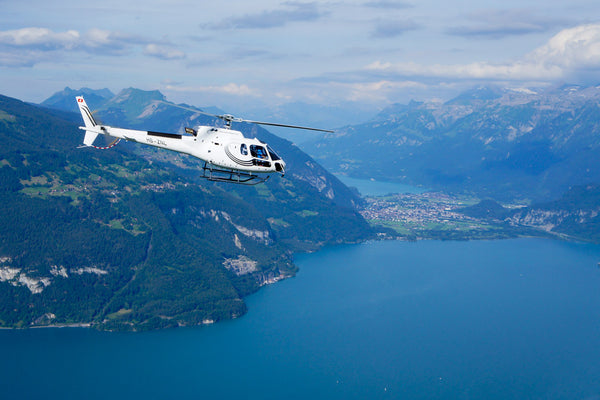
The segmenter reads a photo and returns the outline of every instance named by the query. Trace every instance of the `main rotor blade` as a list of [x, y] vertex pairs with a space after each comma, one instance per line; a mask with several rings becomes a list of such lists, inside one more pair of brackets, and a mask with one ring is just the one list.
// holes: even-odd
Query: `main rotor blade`
[[299, 129], [317, 131], [330, 133], [334, 133], [334, 131], [330, 130], [292, 125], [274, 123], [257, 121], [243, 119], [235, 117], [229, 114], [221, 115], [217, 115], [209, 113], [188, 107], [183, 106], [158, 100], [158, 102], [171, 106], [194, 112], [221, 119], [225, 121], [232, 122], [244, 122], [262, 125], [281, 127]]
[[274, 123], [249, 120], [243, 120], [243, 122], [253, 123], [255, 124], [273, 126], [291, 128], [316, 131], [331, 133], [335, 133], [334, 132], [333, 130], [328, 130], [316, 128], [307, 127], [292, 125]]

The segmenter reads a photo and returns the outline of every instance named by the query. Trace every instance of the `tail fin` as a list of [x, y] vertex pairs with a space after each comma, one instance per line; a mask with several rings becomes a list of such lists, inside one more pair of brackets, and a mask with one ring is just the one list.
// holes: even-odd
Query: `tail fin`
[[[82, 96], [77, 96], [76, 99], [86, 128], [92, 128], [98, 125], [95, 120], [90, 110]], [[95, 140], [98, 134], [97, 132], [86, 130], [86, 132], [83, 143], [87, 146], [91, 146]]]
[[77, 96], [76, 99], [81, 113], [84, 121], [85, 127], [87, 128], [96, 126], [97, 124], [92, 114], [83, 97], [81, 96]]

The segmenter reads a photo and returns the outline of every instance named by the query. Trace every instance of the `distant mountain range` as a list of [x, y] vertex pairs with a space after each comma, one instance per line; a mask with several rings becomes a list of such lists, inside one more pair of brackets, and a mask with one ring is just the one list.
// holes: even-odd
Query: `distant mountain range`
[[79, 149], [83, 134], [78, 128], [82, 123], [80, 114], [73, 113], [76, 94], [84, 94], [89, 105], [99, 111], [95, 115], [109, 125], [177, 132], [185, 126], [215, 122], [203, 117], [193, 118], [194, 113], [165, 105], [161, 93], [129, 89], [114, 95], [106, 90], [71, 90], [67, 88], [44, 102], [44, 108], [0, 95], [0, 235], [0, 326], [16, 327], [90, 323], [101, 329], [145, 329], [206, 323], [236, 317], [246, 312], [243, 297], [265, 284], [293, 275], [296, 270], [291, 257], [294, 252], [318, 249], [323, 244], [361, 241], [373, 236], [371, 228], [354, 209], [361, 199], [299, 149], [259, 127], [240, 125], [242, 131], [260, 138], [277, 148], [288, 164], [288, 174], [284, 179], [276, 175], [266, 183], [251, 187], [207, 182], [199, 178], [199, 162], [184, 156], [131, 143], [123, 143], [110, 150]]
[[95, 104], [98, 103], [102, 104], [115, 96], [109, 89], [93, 90], [95, 89], [83, 88], [78, 90], [74, 90], [68, 87], [67, 87], [62, 91], [56, 93], [47, 99], [42, 104], [44, 106], [61, 110], [71, 111], [77, 114], [78, 110], [78, 105], [71, 100], [76, 96], [85, 96], [87, 101]]
[[488, 196], [499, 199], [520, 199], [539, 200], [557, 198], [572, 186], [600, 182], [600, 163], [598, 157], [600, 146], [600, 86], [586, 87], [567, 85], [538, 92], [482, 87], [471, 90], [446, 103], [429, 103], [411, 102], [406, 105], [397, 104], [389, 107], [370, 121], [357, 125], [348, 126], [303, 147], [325, 166], [334, 172], [386, 181], [397, 181], [445, 190], [474, 192], [482, 197]]
[[[241, 123], [234, 128], [271, 144], [286, 160], [288, 174], [283, 178], [274, 175], [267, 183], [251, 187], [207, 182], [199, 178], [200, 161], [184, 155], [125, 142], [110, 150], [79, 149], [83, 135], [74, 96], [84, 95], [96, 118], [111, 126], [181, 133], [185, 127], [220, 123], [214, 118], [171, 106], [162, 93], [128, 88], [116, 95], [107, 90], [65, 88], [38, 106], [0, 95], [0, 327], [22, 327], [88, 323], [100, 329], [135, 330], [201, 324], [237, 317], [247, 311], [243, 298], [265, 284], [294, 275], [293, 252], [314, 250], [326, 244], [363, 241], [376, 235], [356, 210], [364, 201], [295, 145], [256, 125]], [[469, 91], [448, 102], [393, 105], [368, 122], [346, 127], [307, 147], [324, 164], [335, 171], [354, 176], [409, 183], [451, 191], [467, 191], [498, 200], [533, 199], [532, 206], [508, 210], [491, 199], [463, 210], [467, 215], [541, 229], [555, 235], [600, 242], [600, 166], [597, 155], [600, 144], [600, 87], [564, 86], [537, 93], [485, 87]]]
[[[376, 112], [376, 107], [360, 107], [354, 103], [325, 106], [300, 102], [294, 102], [268, 108], [260, 107], [253, 109], [244, 109], [242, 114], [237, 116], [260, 121], [269, 121], [277, 123], [307, 126], [326, 129], [330, 129], [348, 124], [361, 123]], [[97, 90], [85, 88], [75, 90], [67, 87], [62, 91], [58, 92], [43, 102], [42, 105], [62, 110], [78, 111], [76, 105], [71, 104], [71, 98], [76, 95], [84, 95], [88, 104], [94, 104], [101, 107], [116, 96], [108, 89]], [[319, 138], [320, 134], [315, 132], [273, 127], [269, 127], [269, 131], [281, 137], [299, 144]], [[226, 112], [215, 107], [203, 107], [204, 111], [214, 114], [222, 114]], [[158, 91], [143, 92], [149, 95]], [[226, 111], [232, 113], [231, 109]]]

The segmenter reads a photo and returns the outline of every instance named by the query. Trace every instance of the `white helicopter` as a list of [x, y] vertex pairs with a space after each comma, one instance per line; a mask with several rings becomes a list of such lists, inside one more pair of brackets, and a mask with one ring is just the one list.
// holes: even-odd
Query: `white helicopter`
[[[88, 146], [100, 149], [107, 149], [117, 144], [121, 139], [149, 145], [191, 155], [204, 161], [202, 177], [209, 180], [254, 185], [265, 181], [275, 172], [284, 175], [286, 164], [271, 147], [257, 139], [247, 138], [239, 131], [231, 129], [231, 122], [245, 122], [257, 124], [327, 132], [334, 132], [329, 130], [240, 119], [228, 114], [222, 115], [215, 115], [192, 109], [167, 103], [166, 104], [222, 119], [226, 123], [224, 128], [205, 126], [199, 126], [194, 129], [190, 128], [185, 128], [186, 135], [179, 134], [134, 130], [113, 127], [97, 123], [83, 97], [78, 95], [76, 98], [85, 126], [79, 128], [86, 131], [82, 147]], [[103, 147], [93, 145], [98, 135], [105, 135], [116, 138], [110, 145]]]

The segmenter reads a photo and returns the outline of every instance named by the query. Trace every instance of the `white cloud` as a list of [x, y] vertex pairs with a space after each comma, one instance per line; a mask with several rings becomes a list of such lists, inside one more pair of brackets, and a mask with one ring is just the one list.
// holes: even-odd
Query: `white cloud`
[[430, 65], [423, 65], [411, 62], [394, 64], [377, 62], [367, 65], [366, 70], [403, 76], [422, 78], [472, 79], [491, 80], [545, 80], [560, 79], [563, 74], [563, 70], [556, 66], [550, 65], [546, 66], [542, 66], [526, 62], [517, 62], [509, 64], [492, 64], [485, 62], [479, 62], [467, 64], [445, 65], [438, 64]]
[[[43, 53], [63, 51], [78, 51], [98, 55], [122, 55], [130, 53], [130, 50], [143, 46], [143, 54], [165, 60], [181, 59], [185, 58], [185, 54], [166, 43], [154, 43], [146, 38], [114, 31], [93, 28], [84, 33], [73, 30], [62, 32], [55, 32], [46, 28], [32, 27], [15, 30], [11, 30], [0, 32], [0, 44], [2, 52], [0, 56], [0, 65], [9, 66], [30, 66], [49, 58], [43, 56]], [[19, 53], [14, 53], [16, 48]], [[19, 61], [20, 56], [24, 59]]]
[[346, 100], [355, 101], [374, 101], [376, 102], [386, 100], [390, 94], [400, 90], [412, 88], [422, 88], [426, 86], [421, 83], [413, 81], [395, 81], [382, 80], [374, 82], [352, 83], [341, 83], [337, 85], [337, 89], [347, 93], [344, 97]]
[[532, 9], [510, 9], [495, 10], [485, 9], [472, 12], [467, 15], [467, 18], [470, 22], [466, 24], [452, 27], [447, 29], [447, 33], [458, 36], [497, 39], [513, 35], [522, 36], [522, 35], [546, 32], [557, 27], [564, 26], [569, 23], [565, 17], [551, 17], [540, 15]]
[[591, 24], [563, 30], [553, 37], [544, 45], [536, 49], [519, 60], [513, 62], [497, 64], [486, 62], [477, 62], [465, 64], [444, 65], [440, 64], [430, 65], [423, 65], [415, 63], [394, 63], [377, 61], [364, 68], [368, 72], [386, 75], [404, 77], [460, 79], [472, 79], [514, 81], [549, 81], [569, 78], [583, 71], [600, 71], [600, 24]]
[[16, 30], [12, 30], [0, 32], [0, 44], [18, 47], [23, 47], [34, 48], [42, 50], [70, 49], [76, 46], [80, 39], [80, 34], [76, 31], [72, 30], [57, 33], [45, 28], [33, 27], [29, 27]]
[[136, 42], [136, 40], [132, 40], [132, 38], [122, 34], [105, 30], [95, 29], [95, 28], [89, 30], [82, 38], [81, 42], [79, 44], [80, 48], [90, 51], [98, 49], [121, 49], [128, 46], [128, 45]]
[[165, 60], [182, 59], [186, 57], [185, 53], [179, 50], [173, 48], [169, 46], [154, 44], [147, 44], [144, 50], [144, 54], [150, 56]]
[[566, 72], [574, 70], [585, 69], [600, 69], [600, 24], [591, 24], [563, 30], [548, 41], [548, 43], [529, 54], [527, 60], [532, 63], [539, 65], [557, 66]]
[[244, 84], [239, 85], [235, 83], [230, 83], [220, 86], [215, 85], [203, 86], [190, 86], [168, 85], [164, 89], [178, 92], [201, 93], [205, 93], [222, 94], [240, 96], [262, 97], [261, 94], [251, 89], [248, 85]]

